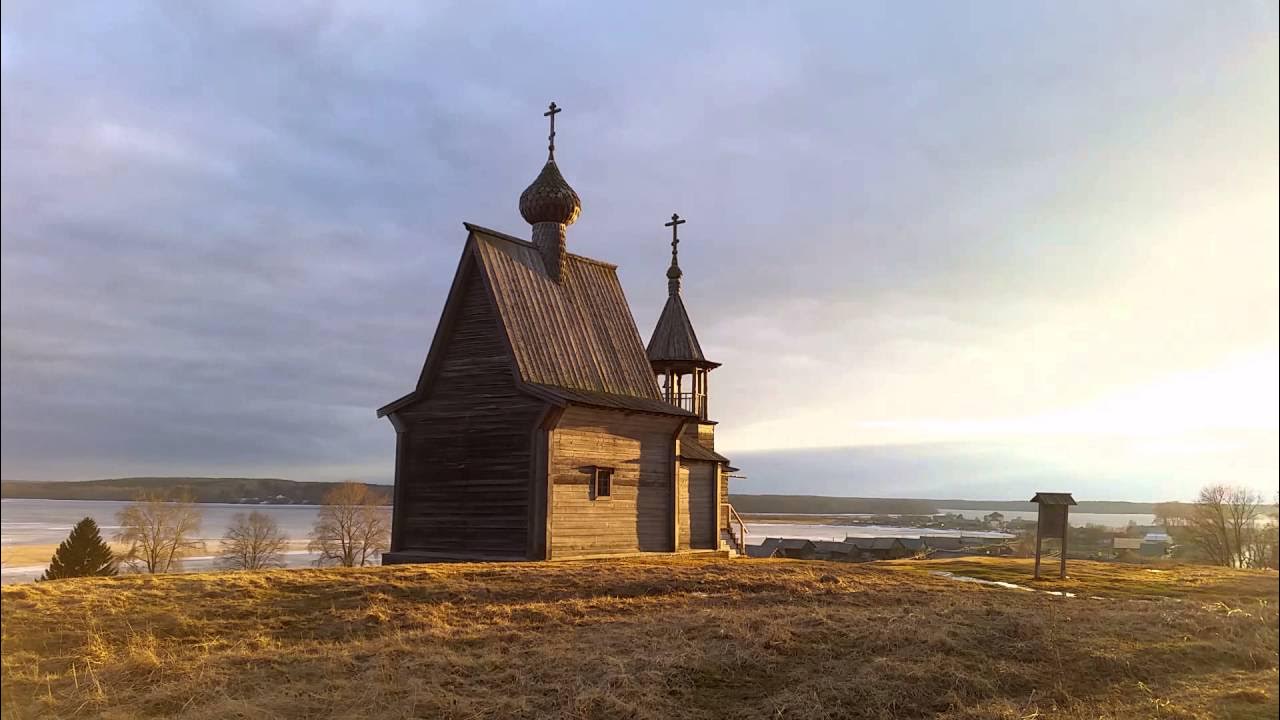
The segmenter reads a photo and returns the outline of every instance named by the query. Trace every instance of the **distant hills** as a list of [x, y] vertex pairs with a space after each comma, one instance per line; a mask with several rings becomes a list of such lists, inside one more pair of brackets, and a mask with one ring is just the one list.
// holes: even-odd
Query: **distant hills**
[[[11, 499], [104, 500], [108, 501], [131, 500], [141, 492], [160, 491], [189, 492], [197, 502], [220, 503], [319, 504], [326, 492], [340, 484], [333, 482], [303, 482], [274, 478], [149, 477], [121, 478], [63, 482], [13, 481], [7, 480], [0, 483], [0, 497]], [[368, 484], [372, 488], [384, 493], [390, 503], [391, 487], [386, 485]]]
[[[0, 483], [0, 497], [9, 498], [76, 500], [132, 500], [138, 493], [158, 490], [188, 492], [199, 502], [220, 503], [317, 504], [338, 482], [305, 482], [274, 478], [148, 477], [122, 478], [60, 482], [7, 480]], [[737, 511], [743, 513], [808, 514], [839, 514], [848, 513], [929, 515], [944, 510], [1010, 510], [1035, 511], [1034, 503], [1020, 501], [937, 499], [909, 499], [756, 494], [733, 494], [730, 499]], [[1072, 512], [1095, 513], [1148, 514], [1153, 512], [1153, 503], [1082, 501]], [[391, 487], [387, 485], [367, 484], [385, 494], [390, 502]]]
[[[1036, 511], [1036, 504], [1024, 501], [966, 500], [950, 499], [906, 499], [841, 497], [798, 495], [747, 495], [731, 494], [730, 501], [739, 513], [812, 514], [898, 514], [921, 515], [937, 514], [942, 510], [971, 510]], [[1111, 514], [1152, 514], [1155, 504], [1117, 501], [1081, 501], [1071, 512]]]

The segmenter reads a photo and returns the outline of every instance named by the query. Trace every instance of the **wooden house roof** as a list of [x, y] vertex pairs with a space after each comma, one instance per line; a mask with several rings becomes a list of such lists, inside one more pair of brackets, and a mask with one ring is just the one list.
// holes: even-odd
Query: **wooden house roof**
[[887, 537], [859, 537], [847, 536], [844, 543], [853, 549], [864, 550], [891, 550], [901, 547], [905, 547], [899, 538]]
[[681, 361], [714, 366], [718, 365], [707, 360], [701, 348], [679, 292], [671, 292], [656, 325], [647, 348], [647, 356], [650, 361]]
[[432, 379], [432, 357], [448, 336], [443, 332], [449, 319], [449, 306], [471, 262], [479, 273], [492, 300], [514, 362], [514, 371], [520, 390], [558, 405], [573, 404], [693, 417], [692, 413], [663, 401], [614, 265], [568, 253], [559, 282], [548, 274], [542, 255], [531, 242], [465, 222], [469, 235], [450, 297], [415, 391], [379, 409], [379, 416], [392, 412], [425, 393]]
[[616, 272], [616, 266], [569, 253], [560, 283], [552, 279], [544, 266], [542, 256], [532, 243], [467, 223], [475, 241], [481, 267], [490, 286], [523, 382], [612, 395], [661, 400], [661, 395]]
[[699, 460], [728, 463], [729, 459], [713, 450], [707, 448], [696, 441], [688, 440], [682, 440], [680, 446], [680, 457], [684, 459]]
[[1042, 492], [1037, 492], [1030, 502], [1039, 503], [1043, 505], [1076, 505], [1077, 503], [1073, 498], [1070, 493]]
[[829, 554], [849, 554], [857, 549], [855, 545], [841, 541], [834, 541], [820, 540], [814, 542], [815, 548], [817, 552]]

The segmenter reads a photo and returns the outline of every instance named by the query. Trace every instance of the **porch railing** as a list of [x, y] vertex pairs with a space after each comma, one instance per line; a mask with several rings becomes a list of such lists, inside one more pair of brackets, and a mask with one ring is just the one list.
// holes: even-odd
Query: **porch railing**
[[[744, 555], [745, 553], [747, 531], [745, 523], [730, 503], [723, 503], [723, 507], [727, 509], [728, 528], [730, 535], [733, 540], [739, 555]], [[737, 531], [735, 534], [733, 525], [736, 523], [737, 527]]]

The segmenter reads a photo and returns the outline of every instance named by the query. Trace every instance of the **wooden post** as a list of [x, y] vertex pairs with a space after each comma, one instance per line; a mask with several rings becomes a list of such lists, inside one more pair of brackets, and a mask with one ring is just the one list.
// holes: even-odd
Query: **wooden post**
[[1034, 575], [1035, 580], [1040, 580], [1041, 551], [1041, 535], [1040, 528], [1041, 522], [1040, 513], [1038, 512], [1036, 531], [1035, 550]]
[[1060, 558], [1059, 579], [1065, 579], [1066, 575], [1066, 568], [1069, 526], [1067, 519], [1067, 511], [1065, 505], [1063, 508], [1063, 525], [1060, 552]]

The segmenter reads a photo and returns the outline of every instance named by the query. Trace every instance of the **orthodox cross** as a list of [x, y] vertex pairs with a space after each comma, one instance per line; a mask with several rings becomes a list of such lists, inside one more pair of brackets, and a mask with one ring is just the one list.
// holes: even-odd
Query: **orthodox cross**
[[677, 214], [673, 213], [671, 217], [671, 221], [664, 224], [665, 227], [672, 227], [672, 239], [671, 243], [673, 250], [673, 263], [677, 253], [677, 246], [679, 241], [678, 234], [678, 226], [685, 223], [687, 221], [680, 218]]
[[556, 103], [551, 101], [548, 111], [543, 115], [550, 118], [549, 151], [549, 153], [554, 153], [555, 121], [555, 115], [562, 111], [562, 108], [557, 107]]

